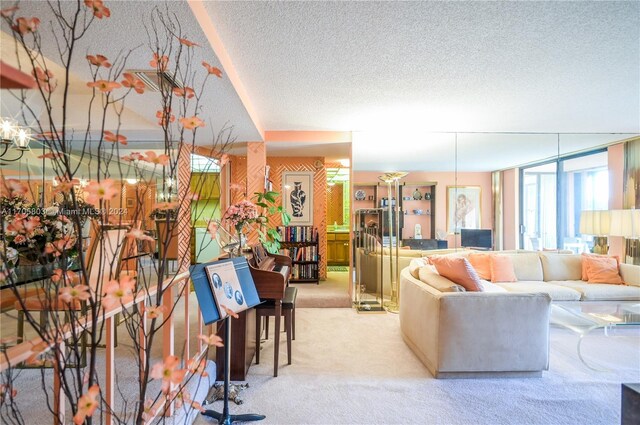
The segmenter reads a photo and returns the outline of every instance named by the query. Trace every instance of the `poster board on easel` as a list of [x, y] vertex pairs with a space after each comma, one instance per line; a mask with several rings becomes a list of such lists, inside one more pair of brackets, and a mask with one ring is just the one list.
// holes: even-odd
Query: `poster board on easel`
[[236, 313], [255, 307], [260, 301], [247, 261], [245, 257], [239, 257], [200, 264], [191, 266], [191, 277], [205, 325], [213, 323], [224, 319], [227, 315], [226, 311], [220, 307], [223, 305]]

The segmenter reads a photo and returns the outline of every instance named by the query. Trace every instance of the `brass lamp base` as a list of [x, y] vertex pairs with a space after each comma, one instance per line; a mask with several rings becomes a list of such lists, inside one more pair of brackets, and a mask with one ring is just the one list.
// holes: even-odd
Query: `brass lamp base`
[[605, 255], [608, 254], [609, 248], [608, 244], [608, 240], [606, 236], [602, 237], [594, 237], [593, 239], [594, 241], [594, 245], [592, 249], [592, 253], [597, 254]]
[[387, 301], [384, 303], [384, 307], [387, 312], [397, 314], [399, 313], [399, 305], [397, 302], [393, 301]]

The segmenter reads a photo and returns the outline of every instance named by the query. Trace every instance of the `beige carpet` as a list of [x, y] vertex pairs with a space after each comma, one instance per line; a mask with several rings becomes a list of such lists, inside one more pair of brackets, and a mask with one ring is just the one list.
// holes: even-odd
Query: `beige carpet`
[[[264, 424], [552, 424], [620, 424], [620, 383], [640, 381], [640, 335], [637, 329], [610, 337], [604, 337], [601, 331], [587, 337], [583, 343], [583, 353], [586, 358], [614, 368], [616, 372], [592, 372], [579, 362], [576, 353], [577, 336], [567, 330], [551, 328], [550, 369], [542, 378], [518, 379], [435, 380], [404, 343], [399, 333], [399, 317], [389, 314], [362, 315], [351, 309], [299, 309], [297, 317], [297, 338], [293, 346], [293, 365], [286, 365], [286, 344], [282, 344], [280, 374], [276, 379], [272, 375], [273, 344], [271, 337], [263, 346], [262, 363], [251, 367], [248, 378], [250, 387], [242, 393], [244, 404], [240, 406], [232, 405], [231, 413], [259, 413], [267, 416]], [[205, 425], [215, 423], [208, 418], [199, 416], [194, 424]], [[210, 407], [219, 410], [223, 403], [215, 402]]]
[[348, 272], [327, 272], [327, 280], [321, 281], [318, 285], [314, 284], [291, 284], [298, 289], [296, 308], [347, 308], [351, 307], [351, 299], [348, 293], [348, 284], [349, 286]]

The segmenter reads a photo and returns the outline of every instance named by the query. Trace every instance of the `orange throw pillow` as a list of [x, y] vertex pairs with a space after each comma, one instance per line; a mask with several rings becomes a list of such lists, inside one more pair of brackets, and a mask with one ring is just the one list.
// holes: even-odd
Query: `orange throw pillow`
[[482, 287], [478, 276], [474, 269], [466, 258], [449, 256], [432, 256], [430, 259], [431, 263], [435, 266], [437, 271], [440, 275], [445, 277], [457, 284], [461, 285], [468, 291], [482, 291]]
[[616, 260], [618, 268], [619, 268], [620, 260], [619, 256], [612, 256], [610, 257], [606, 255], [589, 253], [582, 253], [583, 258], [582, 259], [582, 276], [581, 280], [586, 281], [590, 280], [589, 279], [587, 272], [587, 262], [584, 260], [588, 257], [606, 257], [613, 258]]
[[598, 256], [587, 256], [583, 258], [583, 262], [586, 262], [588, 279], [588, 283], [602, 283], [619, 285], [624, 283], [622, 280], [618, 270], [618, 263], [616, 259], [612, 257]]
[[491, 255], [490, 258], [491, 282], [516, 282], [517, 278], [514, 271], [514, 267], [511, 258], [503, 255]]
[[490, 260], [491, 254], [485, 253], [474, 253], [469, 255], [468, 259], [473, 268], [474, 268], [480, 279], [491, 281], [491, 273]]

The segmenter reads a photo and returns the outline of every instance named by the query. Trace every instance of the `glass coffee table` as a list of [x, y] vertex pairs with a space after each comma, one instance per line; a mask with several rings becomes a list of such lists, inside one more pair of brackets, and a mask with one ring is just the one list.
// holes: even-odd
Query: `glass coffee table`
[[551, 309], [550, 324], [571, 330], [578, 335], [577, 352], [579, 358], [585, 366], [593, 370], [606, 371], [607, 369], [596, 368], [586, 362], [581, 353], [581, 345], [584, 337], [596, 329], [603, 329], [605, 337], [609, 335], [615, 328], [628, 327], [640, 327], [640, 304], [636, 301], [628, 302], [587, 302], [553, 303]]

